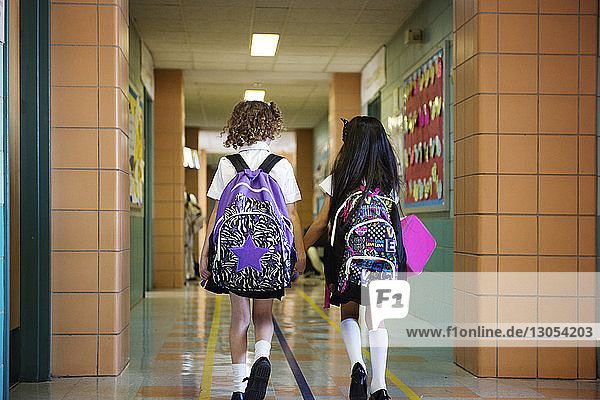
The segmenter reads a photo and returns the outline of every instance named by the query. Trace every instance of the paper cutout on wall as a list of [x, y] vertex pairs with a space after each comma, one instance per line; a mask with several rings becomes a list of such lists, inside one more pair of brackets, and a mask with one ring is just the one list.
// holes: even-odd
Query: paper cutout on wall
[[143, 156], [144, 150], [143, 113], [143, 105], [142, 100], [130, 86], [129, 93], [129, 133], [130, 137], [129, 141], [130, 193], [130, 204], [136, 206], [143, 206], [144, 202], [144, 174], [145, 164]]

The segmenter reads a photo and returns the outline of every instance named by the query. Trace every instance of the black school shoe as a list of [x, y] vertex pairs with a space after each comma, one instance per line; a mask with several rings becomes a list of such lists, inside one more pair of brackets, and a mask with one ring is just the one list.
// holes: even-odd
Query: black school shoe
[[255, 361], [251, 369], [250, 375], [248, 378], [248, 383], [243, 398], [245, 400], [263, 400], [265, 396], [271, 371], [271, 364], [266, 357], [261, 357]]
[[371, 394], [370, 399], [371, 400], [391, 400], [391, 398], [388, 393], [386, 389], [381, 389]]
[[233, 392], [231, 399], [232, 400], [244, 400], [244, 394], [241, 392]]
[[351, 377], [351, 381], [349, 393], [349, 400], [367, 400], [367, 376], [366, 372], [364, 368], [361, 363], [356, 363], [353, 367]]

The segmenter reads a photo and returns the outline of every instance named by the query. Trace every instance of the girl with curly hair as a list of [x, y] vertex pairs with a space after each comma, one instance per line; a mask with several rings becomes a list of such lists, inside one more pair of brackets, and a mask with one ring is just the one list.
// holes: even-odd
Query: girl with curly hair
[[[232, 365], [234, 389], [232, 400], [247, 400], [264, 399], [271, 370], [269, 359], [273, 332], [272, 307], [274, 298], [281, 299], [284, 294], [284, 288], [262, 292], [254, 292], [247, 289], [252, 283], [244, 284], [244, 290], [229, 288], [217, 284], [212, 270], [213, 264], [209, 267], [209, 258], [213, 261], [214, 245], [210, 238], [215, 226], [215, 221], [220, 199], [229, 183], [240, 173], [252, 174], [261, 167], [266, 174], [268, 161], [274, 159], [268, 144], [279, 134], [283, 127], [283, 118], [277, 104], [258, 101], [242, 101], [236, 105], [222, 133], [226, 138], [224, 145], [236, 149], [238, 155], [221, 158], [207, 196], [217, 201], [209, 222], [200, 261], [200, 278], [207, 280], [205, 288], [216, 293], [229, 293], [231, 305], [231, 321], [229, 335]], [[291, 164], [283, 157], [271, 165], [268, 174], [278, 185], [285, 201], [285, 206], [281, 203], [284, 211], [286, 207], [292, 224], [295, 250], [297, 259], [294, 268], [295, 272], [302, 273], [305, 267], [305, 255], [301, 228], [295, 204], [301, 197]], [[249, 235], [244, 246], [227, 248], [236, 254], [237, 268], [234, 272], [238, 274], [243, 256], [242, 251], [259, 253], [258, 269], [262, 270], [261, 252], [268, 249], [255, 246]], [[254, 323], [255, 339], [255, 349], [254, 360], [248, 379], [246, 373], [247, 333], [251, 319]], [[276, 263], [276, 273], [290, 267]], [[248, 222], [252, 231], [255, 227], [256, 219]], [[282, 286], [289, 286], [289, 278], [285, 278]], [[249, 304], [252, 297], [252, 312]]]

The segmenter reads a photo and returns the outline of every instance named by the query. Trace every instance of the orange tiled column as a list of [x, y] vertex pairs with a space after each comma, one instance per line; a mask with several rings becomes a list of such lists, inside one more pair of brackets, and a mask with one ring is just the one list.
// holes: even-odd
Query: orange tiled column
[[155, 242], [154, 255], [154, 286], [158, 288], [171, 288], [182, 287], [184, 283], [184, 197], [185, 183], [183, 162], [184, 126], [184, 105], [183, 78], [181, 70], [155, 69], [154, 133], [155, 146], [154, 153], [154, 191], [155, 201], [154, 216]]
[[128, 0], [101, 3], [76, 0], [67, 4], [56, 2], [51, 3], [51, 49], [52, 209], [52, 271], [52, 372], [53, 376], [118, 375], [129, 362], [129, 226], [128, 127]]
[[329, 110], [328, 114], [329, 134], [329, 158], [330, 164], [332, 164], [341, 146], [341, 138], [343, 125], [339, 118], [349, 119], [361, 114], [361, 85], [361, 73], [334, 73], [329, 88]]
[[[503, 272], [596, 271], [596, 86], [598, 19], [597, 1], [495, 0], [478, 1], [456, 0], [454, 4], [454, 58], [455, 206], [454, 271]], [[594, 322], [581, 319], [595, 315], [593, 299], [581, 298], [574, 273], [572, 282], [563, 282], [566, 292], [557, 293], [543, 283], [516, 280], [510, 284], [499, 282], [467, 290], [455, 283], [455, 319], [473, 322], [551, 322], [570, 321], [578, 314], [581, 322]], [[526, 348], [455, 348], [455, 362], [478, 376], [563, 378], [596, 378], [596, 348], [535, 347]]]
[[296, 161], [297, 159], [296, 175], [299, 187], [302, 195], [302, 199], [298, 204], [297, 209], [301, 222], [303, 228], [308, 228], [313, 220], [313, 133], [313, 129], [296, 129]]

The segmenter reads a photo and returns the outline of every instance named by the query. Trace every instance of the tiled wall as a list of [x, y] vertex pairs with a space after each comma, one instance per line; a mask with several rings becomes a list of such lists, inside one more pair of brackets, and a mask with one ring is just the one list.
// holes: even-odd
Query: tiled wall
[[329, 156], [331, 166], [341, 146], [341, 141], [343, 124], [340, 120], [341, 117], [349, 120], [355, 116], [361, 115], [360, 73], [334, 73], [330, 83], [329, 94], [329, 109], [328, 113], [329, 131]]
[[296, 178], [302, 195], [302, 199], [297, 205], [297, 209], [301, 222], [302, 228], [308, 228], [313, 220], [313, 171], [312, 167], [313, 163], [313, 129], [296, 129], [296, 160], [297, 164], [296, 171]]
[[185, 186], [183, 160], [184, 126], [184, 106], [183, 79], [182, 70], [155, 69], [154, 133], [154, 194], [155, 198], [154, 219], [154, 286], [158, 288], [165, 288], [182, 287], [184, 283], [184, 228], [183, 224], [184, 210], [184, 194]]
[[[566, 271], [596, 271], [596, 137], [597, 1], [506, 0], [458, 0], [454, 2], [455, 78], [454, 114], [455, 144], [455, 271]], [[496, 288], [467, 290], [460, 286], [455, 287], [455, 318], [479, 321], [500, 322], [530, 321], [535, 322], [569, 321], [577, 314], [579, 319], [594, 318], [594, 299], [584, 297], [574, 277], [572, 282], [563, 282], [570, 290], [567, 296], [557, 296], [543, 283], [528, 285], [519, 279], [510, 285], [497, 284]], [[455, 362], [479, 376], [566, 378], [596, 378], [596, 348], [512, 348], [455, 348]]]
[[122, 371], [129, 359], [129, 217], [128, 134], [128, 0], [74, 1], [67, 2], [54, 1], [51, 5], [51, 101], [52, 269], [52, 332], [51, 367], [53, 376], [98, 375], [116, 375]]

